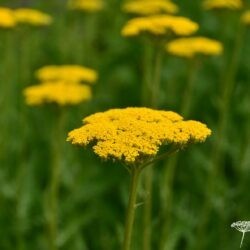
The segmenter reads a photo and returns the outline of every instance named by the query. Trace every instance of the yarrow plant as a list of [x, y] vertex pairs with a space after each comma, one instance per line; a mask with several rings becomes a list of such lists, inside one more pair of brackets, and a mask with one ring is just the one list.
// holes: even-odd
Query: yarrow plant
[[242, 0], [205, 0], [203, 4], [204, 9], [208, 9], [206, 10], [213, 9], [226, 9], [237, 10], [242, 8], [243, 7], [243, 3]]
[[172, 41], [167, 44], [166, 47], [167, 52], [173, 55], [182, 57], [187, 58], [192, 58], [198, 55], [218, 55], [222, 54], [223, 50], [223, 47], [221, 43], [215, 40], [204, 37], [191, 37], [187, 38], [180, 38]]
[[130, 1], [125, 3], [122, 8], [124, 12], [126, 12], [132, 14], [145, 16], [152, 15], [162, 14], [166, 13], [171, 14], [175, 14], [177, 13], [179, 9], [177, 5], [172, 2], [168, 0], [153, 0], [155, 1], [147, 0], [132, 0]]
[[196, 121], [184, 121], [182, 117], [176, 113], [169, 111], [154, 110], [147, 108], [126, 108], [124, 109], [112, 109], [105, 112], [97, 113], [83, 119], [83, 126], [69, 132], [67, 140], [73, 144], [78, 145], [83, 147], [90, 146], [99, 157], [105, 160], [112, 160], [121, 162], [129, 172], [132, 178], [131, 182], [128, 208], [124, 235], [123, 250], [129, 250], [131, 245], [131, 239], [135, 213], [138, 181], [140, 174], [145, 167], [157, 161], [166, 157], [170, 154], [186, 147], [191, 144], [204, 142], [211, 134], [211, 130], [204, 124]]
[[70, 9], [74, 10], [78, 10], [88, 12], [97, 12], [103, 9], [104, 8], [104, 4], [103, 0], [69, 0], [68, 5]]
[[44, 82], [49, 81], [56, 81], [73, 82], [73, 83], [77, 82], [90, 83], [92, 84], [96, 82], [98, 78], [98, 75], [96, 71], [92, 69], [83, 66], [77, 65], [50, 65], [42, 67], [38, 71], [37, 69], [36, 75], [39, 80]]
[[57, 82], [48, 82], [35, 86], [27, 87], [24, 92], [26, 99], [26, 103], [31, 106], [41, 105], [47, 103], [53, 103], [57, 104], [61, 106], [70, 105], [75, 105], [80, 103], [84, 101], [90, 100], [92, 95], [90, 87], [85, 85], [81, 85], [76, 83], [72, 84], [67, 84], [69, 83], [62, 81]]
[[25, 8], [14, 9], [13, 12], [14, 16], [17, 22], [21, 24], [26, 24], [34, 26], [46, 26], [51, 24], [52, 22], [52, 17], [49, 15], [45, 13], [35, 9]]
[[[147, 16], [132, 18], [125, 24], [121, 32], [124, 37], [139, 37], [139, 39], [143, 39], [145, 48], [143, 64], [143, 72], [142, 99], [143, 106], [154, 108], [157, 108], [160, 99], [161, 75], [162, 64], [165, 44], [167, 40], [177, 36], [188, 36], [198, 31], [199, 25], [188, 18], [180, 16], [175, 16], [164, 14], [155, 14]], [[144, 206], [144, 220], [143, 250], [150, 250], [151, 238], [151, 199], [153, 176], [153, 172], [152, 167], [149, 167], [145, 173], [143, 182], [145, 187], [145, 192], [147, 195], [147, 199]], [[138, 0], [141, 2], [148, 3], [148, 1]], [[154, 0], [149, 2], [155, 2]]]
[[56, 118], [55, 130], [52, 133], [53, 137], [51, 141], [52, 155], [52, 159], [51, 174], [46, 204], [45, 205], [46, 215], [48, 227], [48, 241], [49, 249], [54, 250], [59, 249], [57, 248], [58, 226], [58, 200], [60, 183], [61, 165], [61, 140], [64, 129], [64, 117], [65, 107], [76, 105], [89, 100], [92, 98], [90, 83], [93, 84], [97, 79], [97, 72], [91, 69], [78, 65], [64, 65], [62, 66], [46, 66], [40, 69], [36, 72], [36, 76], [41, 82], [40, 84], [28, 87], [24, 89], [24, 93], [26, 104], [30, 106], [39, 106], [47, 104], [52, 104], [57, 109], [55, 114]]
[[182, 36], [190, 35], [197, 31], [199, 27], [198, 24], [185, 17], [165, 15], [156, 15], [152, 16], [144, 17], [139, 17], [129, 20], [122, 30], [122, 35], [126, 37], [142, 35], [144, 33], [156, 36], [164, 36], [173, 34], [177, 35]]

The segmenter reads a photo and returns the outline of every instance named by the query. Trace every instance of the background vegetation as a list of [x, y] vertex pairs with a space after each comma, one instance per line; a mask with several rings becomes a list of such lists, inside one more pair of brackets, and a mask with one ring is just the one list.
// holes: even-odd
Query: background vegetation
[[[53, 25], [45, 28], [21, 27], [11, 30], [0, 30], [0, 226], [0, 249], [7, 250], [48, 249], [46, 217], [44, 210], [46, 204], [51, 162], [55, 153], [53, 149], [53, 142], [58, 140], [61, 145], [60, 152], [60, 162], [62, 170], [59, 204], [59, 224], [58, 245], [61, 250], [113, 250], [120, 249], [122, 237], [129, 179], [125, 169], [117, 163], [102, 162], [89, 151], [73, 147], [65, 141], [68, 130], [81, 126], [81, 120], [84, 116], [111, 108], [141, 105], [141, 95], [143, 47], [138, 39], [127, 39], [120, 36], [120, 31], [129, 16], [121, 12], [121, 0], [107, 0], [106, 7], [103, 11], [93, 14], [68, 11], [64, 0], [34, 1], [0, 0], [1, 5], [11, 7], [27, 6], [40, 9], [51, 14], [54, 19]], [[220, 57], [202, 58], [195, 79], [195, 90], [192, 97], [192, 110], [188, 118], [204, 121], [214, 132], [212, 137], [203, 145], [194, 146], [180, 153], [177, 169], [174, 174], [172, 202], [167, 218], [163, 211], [166, 211], [164, 200], [171, 185], [165, 162], [160, 162], [155, 169], [152, 222], [153, 230], [152, 249], [170, 250], [236, 249], [239, 245], [241, 234], [230, 228], [231, 223], [238, 220], [248, 220], [250, 216], [249, 204], [250, 162], [250, 90], [249, 86], [250, 80], [250, 41], [249, 30], [245, 30], [238, 66], [222, 143], [221, 160], [218, 168], [214, 170], [212, 165], [214, 141], [218, 135], [219, 108], [223, 89], [223, 78], [232, 72], [228, 67], [230, 63], [238, 30], [239, 11], [217, 13], [212, 11], [206, 12], [202, 9], [200, 0], [186, 1], [175, 1], [180, 7], [180, 14], [189, 17], [201, 25], [198, 34], [221, 40], [225, 47], [225, 54]], [[22, 93], [24, 87], [36, 83], [33, 72], [40, 67], [49, 64], [80, 64], [96, 69], [99, 73], [99, 81], [94, 87], [94, 96], [91, 102], [75, 107], [65, 108], [64, 113], [65, 129], [56, 139], [55, 134], [55, 126], [58, 114], [56, 107], [48, 105], [32, 108], [25, 105]], [[165, 54], [161, 88], [159, 99], [161, 109], [179, 111], [183, 92], [187, 78], [187, 61]], [[141, 217], [142, 205], [138, 207], [133, 249], [141, 249]], [[250, 247], [250, 239], [247, 234], [242, 250]], [[139, 201], [143, 202], [145, 197], [144, 189], [140, 187]], [[166, 235], [163, 228], [167, 229]]]

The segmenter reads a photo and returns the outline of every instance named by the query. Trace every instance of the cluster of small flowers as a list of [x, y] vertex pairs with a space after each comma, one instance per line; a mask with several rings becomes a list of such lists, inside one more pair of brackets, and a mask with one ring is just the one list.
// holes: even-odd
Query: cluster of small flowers
[[26, 103], [29, 105], [40, 105], [44, 103], [55, 103], [61, 106], [68, 105], [73, 105], [89, 100], [92, 96], [91, 89], [89, 85], [95, 83], [98, 77], [97, 73], [93, 70], [79, 65], [66, 65], [58, 66], [53, 65], [49, 66], [46, 66], [38, 70], [36, 74], [37, 77], [42, 83], [35, 86], [28, 87], [24, 90], [24, 94], [26, 98]]
[[174, 146], [180, 149], [191, 143], [196, 143], [205, 141], [207, 137], [211, 134], [211, 130], [206, 127], [206, 125], [196, 121], [183, 121], [183, 119], [179, 114], [169, 111], [154, 110], [147, 108], [128, 108], [124, 109], [113, 109], [105, 112], [92, 115], [83, 120], [84, 124], [81, 128], [73, 130], [69, 133], [68, 140], [77, 145], [86, 146], [91, 144], [95, 153], [103, 159], [113, 159], [123, 161], [128, 165], [132, 164], [139, 165], [145, 161], [156, 156], [161, 146]]
[[78, 10], [88, 12], [97, 12], [103, 9], [104, 7], [104, 5], [103, 0], [69, 0], [68, 5], [70, 9], [74, 10]]
[[26, 8], [13, 9], [2, 7], [0, 7], [0, 27], [3, 28], [14, 28], [16, 25], [21, 24], [26, 24], [34, 26], [44, 26], [48, 25], [52, 23], [52, 17], [49, 15], [38, 10]]

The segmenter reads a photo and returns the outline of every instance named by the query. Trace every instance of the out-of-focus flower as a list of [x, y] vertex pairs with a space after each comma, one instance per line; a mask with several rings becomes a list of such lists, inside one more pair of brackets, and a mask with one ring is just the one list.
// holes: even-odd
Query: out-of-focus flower
[[83, 120], [84, 124], [81, 128], [76, 129], [70, 132], [67, 140], [77, 145], [84, 146], [91, 145], [95, 153], [103, 159], [110, 159], [122, 161], [129, 165], [133, 165], [142, 164], [149, 159], [155, 157], [158, 153], [161, 146], [175, 146], [180, 149], [192, 143], [204, 142], [211, 132], [206, 125], [196, 121], [183, 121], [182, 117], [176, 113], [169, 111], [162, 111], [145, 108], [128, 108], [124, 109], [114, 109], [101, 113], [97, 113], [88, 117]]
[[26, 99], [26, 103], [31, 106], [40, 105], [47, 103], [53, 103], [57, 104], [61, 106], [70, 105], [75, 105], [87, 100], [91, 99], [91, 90], [89, 86], [78, 84], [77, 83], [73, 84], [68, 84], [64, 82], [55, 82], [57, 83], [51, 82], [52, 83], [47, 82], [39, 85], [27, 87], [24, 91], [24, 94]]
[[242, 15], [241, 18], [242, 23], [246, 25], [250, 25], [250, 10], [245, 11]]
[[70, 9], [77, 10], [81, 10], [87, 12], [97, 12], [103, 9], [104, 7], [104, 5], [103, 0], [69, 0], [69, 4], [68, 5]]
[[132, 36], [137, 36], [144, 33], [148, 33], [152, 35], [159, 36], [167, 35], [172, 33], [178, 35], [190, 35], [197, 31], [199, 27], [199, 25], [189, 19], [184, 17], [165, 15], [156, 15], [154, 16], [143, 17], [135, 18], [129, 20], [122, 30], [122, 35], [127, 37]]
[[204, 8], [209, 10], [210, 9], [229, 9], [234, 10], [241, 9], [243, 6], [243, 4], [241, 0], [206, 0], [205, 2], [204, 0], [203, 6]]
[[27, 24], [37, 26], [41, 26], [48, 25], [52, 23], [52, 17], [49, 15], [38, 10], [26, 8], [21, 8], [14, 10], [14, 14], [17, 21], [19, 23]]
[[16, 20], [14, 14], [12, 10], [8, 8], [0, 7], [0, 28], [12, 28], [16, 26]]
[[36, 72], [37, 78], [42, 81], [55, 81], [76, 82], [80, 82], [95, 83], [98, 77], [98, 75], [96, 71], [92, 69], [88, 68], [78, 65], [61, 65], [63, 66], [49, 65], [51, 66], [47, 66], [43, 67]]
[[191, 37], [189, 38], [182, 38], [176, 39], [170, 42], [166, 45], [166, 48], [169, 53], [174, 55], [177, 56], [191, 58], [197, 55], [197, 54], [210, 55], [218, 55], [222, 54], [223, 50], [223, 47], [221, 43], [215, 40], [210, 39], [203, 37]]
[[144, 16], [151, 15], [161, 14], [163, 13], [176, 14], [178, 11], [178, 6], [170, 1], [166, 0], [153, 0], [155, 1], [149, 0], [136, 0], [132, 1], [132, 0], [123, 5], [123, 10], [128, 13], [140, 15], [146, 15]]

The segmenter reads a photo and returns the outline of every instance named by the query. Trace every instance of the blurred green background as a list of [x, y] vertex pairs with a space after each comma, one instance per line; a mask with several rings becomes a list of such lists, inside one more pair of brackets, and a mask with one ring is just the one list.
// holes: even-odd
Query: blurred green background
[[[66, 142], [67, 132], [81, 125], [82, 118], [95, 112], [118, 107], [141, 106], [141, 87], [143, 70], [142, 61], [144, 51], [139, 38], [128, 39], [121, 36], [119, 32], [130, 16], [121, 11], [121, 0], [107, 0], [105, 10], [92, 14], [68, 10], [66, 0], [43, 0], [30, 1], [0, 0], [1, 6], [14, 7], [26, 6], [42, 10], [52, 15], [54, 19], [53, 25], [44, 28], [20, 27], [10, 30], [0, 29], [0, 233], [0, 250], [44, 250], [48, 249], [46, 217], [45, 211], [52, 159], [54, 155], [52, 140], [58, 140], [61, 146], [60, 151], [61, 177], [59, 203], [59, 230], [57, 242], [60, 250], [113, 250], [120, 249], [123, 236], [124, 217], [128, 196], [129, 175], [119, 163], [102, 162], [90, 151], [74, 147]], [[180, 15], [187, 16], [201, 25], [198, 34], [222, 41], [225, 47], [223, 56], [207, 58], [202, 58], [195, 79], [195, 89], [193, 94], [191, 112], [187, 118], [203, 121], [213, 130], [213, 136], [204, 144], [191, 147], [179, 153], [179, 159], [172, 183], [168, 180], [167, 163], [161, 162], [155, 167], [152, 221], [152, 249], [169, 250], [238, 249], [242, 234], [229, 227], [233, 221], [250, 219], [250, 197], [249, 192], [250, 174], [250, 56], [250, 37], [249, 30], [245, 29], [242, 46], [240, 52], [235, 83], [230, 102], [220, 155], [221, 160], [218, 169], [214, 171], [212, 164], [214, 142], [218, 134], [219, 108], [221, 100], [223, 74], [231, 74], [228, 69], [234, 48], [238, 30], [239, 11], [221, 13], [203, 10], [200, 0], [187, 1], [175, 0], [180, 8]], [[79, 64], [96, 69], [99, 74], [99, 79], [93, 90], [93, 100], [75, 107], [65, 108], [64, 113], [65, 126], [59, 137], [55, 138], [55, 129], [59, 110], [49, 104], [41, 107], [26, 107], [22, 93], [24, 87], [38, 83], [33, 74], [39, 67], [52, 64]], [[159, 108], [179, 112], [184, 88], [186, 83], [188, 66], [186, 60], [165, 54], [159, 101]], [[138, 207], [133, 244], [133, 250], [142, 249], [142, 214], [143, 205]], [[172, 202], [167, 215], [164, 200], [172, 185]], [[243, 249], [250, 249], [250, 235], [246, 234]], [[145, 195], [143, 187], [140, 187], [138, 201], [143, 202]]]

